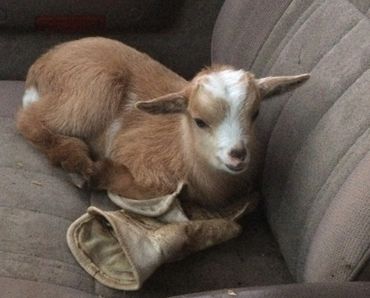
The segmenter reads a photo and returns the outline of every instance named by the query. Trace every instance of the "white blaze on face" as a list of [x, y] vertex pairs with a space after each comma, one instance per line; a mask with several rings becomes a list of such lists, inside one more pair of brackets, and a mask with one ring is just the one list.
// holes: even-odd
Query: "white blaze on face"
[[232, 148], [243, 142], [245, 146], [246, 141], [244, 136], [244, 130], [241, 121], [241, 112], [245, 104], [245, 99], [247, 95], [247, 80], [242, 79], [245, 73], [243, 70], [225, 70], [213, 73], [207, 76], [207, 79], [203, 86], [217, 99], [227, 101], [228, 109], [222, 123], [216, 128], [215, 135], [217, 146], [217, 156], [222, 162], [227, 163], [229, 157], [228, 154]]
[[34, 87], [29, 87], [25, 92], [22, 101], [23, 107], [26, 107], [35, 102], [39, 100], [39, 94], [36, 88]]

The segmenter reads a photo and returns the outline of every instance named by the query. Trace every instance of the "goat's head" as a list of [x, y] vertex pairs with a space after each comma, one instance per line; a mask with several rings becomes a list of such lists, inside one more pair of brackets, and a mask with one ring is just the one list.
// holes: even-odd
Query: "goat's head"
[[236, 70], [229, 66], [219, 66], [206, 69], [197, 74], [185, 89], [179, 92], [170, 94], [148, 101], [137, 102], [137, 108], [152, 114], [185, 113], [187, 125], [190, 129], [195, 149], [207, 162], [215, 168], [234, 174], [242, 173], [247, 167], [250, 159], [250, 150], [254, 137], [254, 124], [259, 112], [260, 103], [262, 98], [282, 87], [301, 82], [309, 78], [308, 74], [292, 76], [269, 77], [257, 79], [250, 73], [243, 70]]

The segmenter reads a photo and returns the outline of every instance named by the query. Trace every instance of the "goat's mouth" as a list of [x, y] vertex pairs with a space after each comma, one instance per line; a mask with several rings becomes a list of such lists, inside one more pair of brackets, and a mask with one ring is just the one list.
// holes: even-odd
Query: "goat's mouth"
[[247, 163], [241, 163], [237, 165], [225, 164], [225, 165], [228, 170], [233, 173], [238, 174], [244, 171], [247, 167]]
[[230, 174], [236, 175], [240, 174], [245, 171], [248, 167], [249, 161], [249, 155], [245, 160], [237, 162], [230, 160], [225, 160], [218, 156], [217, 155], [218, 163], [218, 168], [221, 170], [225, 171]]

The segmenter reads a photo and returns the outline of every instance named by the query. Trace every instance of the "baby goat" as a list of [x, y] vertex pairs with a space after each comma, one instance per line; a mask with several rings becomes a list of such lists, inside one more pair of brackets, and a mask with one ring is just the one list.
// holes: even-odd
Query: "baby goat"
[[246, 193], [248, 186], [247, 179], [250, 162], [253, 158], [254, 126], [262, 97], [280, 87], [306, 80], [310, 75], [271, 77], [256, 79], [251, 73], [228, 66], [213, 66], [201, 71], [189, 82], [146, 55], [117, 41], [101, 38], [87, 38], [59, 45], [40, 57], [31, 67], [27, 76], [23, 105], [17, 116], [17, 128], [32, 144], [45, 153], [53, 164], [59, 165], [69, 173], [78, 173], [95, 188], [103, 189], [131, 198], [144, 199], [173, 192], [181, 180], [187, 184], [187, 197], [205, 205], [218, 205]]

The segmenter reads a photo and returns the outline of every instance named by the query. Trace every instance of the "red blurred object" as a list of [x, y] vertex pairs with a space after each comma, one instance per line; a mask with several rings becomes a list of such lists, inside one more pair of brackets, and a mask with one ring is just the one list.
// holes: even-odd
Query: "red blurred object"
[[70, 32], [93, 31], [103, 31], [106, 27], [106, 20], [105, 16], [93, 15], [81, 15], [79, 16], [40, 16], [36, 17], [35, 22], [35, 26], [37, 30], [46, 30], [55, 31]]

